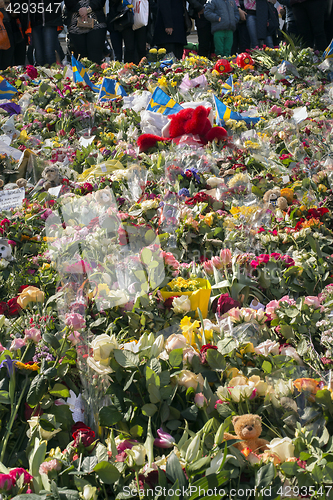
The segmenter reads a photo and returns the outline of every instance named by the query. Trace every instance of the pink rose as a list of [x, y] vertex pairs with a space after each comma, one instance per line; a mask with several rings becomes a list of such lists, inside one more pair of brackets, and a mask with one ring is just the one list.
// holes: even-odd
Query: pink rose
[[205, 406], [207, 406], [207, 400], [203, 394], [204, 393], [197, 393], [194, 398], [194, 403], [195, 403], [197, 407], [202, 408]]
[[79, 343], [80, 339], [80, 332], [76, 331], [73, 331], [68, 337], [67, 339], [71, 342], [73, 346], [77, 345]]
[[10, 474], [0, 474], [0, 491], [8, 491], [14, 486], [14, 482], [13, 479]]
[[273, 319], [277, 318], [277, 314], [276, 316], [275, 311], [278, 307], [279, 309], [279, 302], [276, 300], [271, 300], [266, 306], [265, 312], [270, 315], [272, 319]]
[[10, 470], [9, 474], [15, 482], [23, 473], [24, 477], [24, 482], [25, 484], [29, 484], [33, 479], [33, 475], [32, 477], [24, 468], [15, 468], [11, 470]]
[[39, 329], [35, 328], [30, 328], [32, 329], [26, 329], [25, 332], [25, 337], [24, 337], [26, 341], [31, 340], [35, 343], [38, 343], [41, 339], [41, 333]]
[[65, 317], [65, 322], [66, 326], [71, 327], [75, 330], [79, 330], [84, 328], [86, 324], [85, 318], [81, 315], [76, 313], [67, 313]]
[[309, 305], [307, 306], [312, 307], [315, 309], [321, 308], [320, 307], [320, 302], [318, 298], [319, 297], [313, 296], [306, 296], [304, 300], [304, 304]]
[[21, 338], [15, 338], [12, 342], [12, 343], [9, 350], [16, 350], [20, 349], [24, 346], [26, 345], [26, 340]]

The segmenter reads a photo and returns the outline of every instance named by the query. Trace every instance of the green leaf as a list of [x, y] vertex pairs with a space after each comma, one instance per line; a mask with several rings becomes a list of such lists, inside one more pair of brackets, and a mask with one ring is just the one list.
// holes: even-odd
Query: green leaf
[[222, 354], [217, 350], [213, 349], [209, 349], [206, 354], [206, 360], [212, 369], [216, 371], [221, 371], [225, 370], [226, 366], [226, 362]]
[[289, 339], [294, 338], [293, 330], [291, 326], [287, 325], [281, 325], [280, 329], [280, 333], [282, 334], [285, 339]]
[[26, 402], [31, 406], [36, 406], [40, 401], [45, 394], [46, 394], [48, 386], [48, 382], [46, 378], [42, 375], [37, 375], [33, 380], [31, 383], [27, 396]]
[[166, 465], [166, 474], [169, 479], [174, 483], [177, 479], [179, 482], [180, 489], [181, 488], [186, 486], [186, 479], [180, 463], [178, 458], [173, 451], [169, 457], [168, 457]]
[[123, 416], [116, 408], [116, 407], [112, 405], [112, 406], [103, 406], [99, 412], [99, 422], [102, 427], [110, 427], [122, 420]]
[[112, 464], [106, 461], [101, 461], [103, 462], [100, 462], [95, 466], [93, 470], [95, 471], [99, 478], [101, 480], [106, 484], [112, 484], [116, 482], [119, 478], [120, 477], [120, 473], [116, 467]]
[[49, 333], [45, 333], [43, 336], [43, 340], [45, 341], [47, 345], [50, 345], [53, 349], [57, 350], [60, 346], [60, 344], [56, 337], [53, 334]]
[[169, 361], [172, 367], [177, 368], [175, 367], [180, 367], [182, 366], [183, 358], [183, 349], [175, 349], [170, 353], [169, 357]]
[[[184, 497], [184, 500], [194, 500], [198, 498], [202, 498], [202, 491], [214, 490], [214, 488], [218, 488], [222, 485], [227, 482], [230, 476], [230, 471], [221, 471], [218, 475], [212, 474], [207, 476], [196, 481], [191, 484], [192, 488], [187, 490], [187, 492]], [[194, 489], [194, 493], [192, 495], [191, 493]]]
[[158, 408], [157, 407], [155, 404], [149, 403], [151, 404], [146, 404], [141, 408], [142, 412], [145, 416], [152, 417], [156, 412]]
[[217, 343], [218, 351], [223, 355], [228, 354], [237, 348], [237, 343], [234, 339], [230, 337], [222, 340]]
[[208, 456], [200, 459], [191, 464], [187, 467], [187, 473], [190, 475], [201, 474], [210, 466], [211, 458], [212, 457]]
[[167, 497], [166, 495], [166, 500], [179, 500], [180, 497], [176, 493], [179, 488], [179, 480], [177, 479], [174, 483], [171, 488], [167, 488], [166, 490], [168, 493]]
[[269, 464], [265, 465], [259, 469], [260, 470], [256, 473], [255, 484], [258, 490], [265, 488], [270, 485], [270, 484], [273, 480], [275, 475], [275, 469], [274, 465], [271, 461]]
[[85, 457], [82, 462], [81, 467], [82, 472], [89, 474], [90, 473], [94, 470], [94, 468], [97, 464], [97, 460], [98, 460], [96, 456], [87, 456], [89, 457]]
[[265, 360], [262, 365], [262, 370], [266, 373], [271, 373], [272, 369], [272, 365], [269, 361]]
[[10, 404], [10, 399], [9, 394], [8, 392], [4, 390], [0, 390], [0, 404]]
[[281, 466], [281, 468], [285, 474], [289, 475], [290, 476], [295, 476], [297, 472], [299, 469], [299, 467], [296, 462], [284, 462]]
[[120, 350], [116, 349], [112, 352], [114, 352], [114, 356], [116, 360], [119, 364], [121, 366], [124, 368], [136, 368], [139, 364], [139, 357], [135, 354], [130, 351], [124, 350]]
[[63, 398], [68, 398], [70, 394], [68, 389], [65, 385], [58, 383], [56, 383], [53, 388], [48, 392], [53, 396]]

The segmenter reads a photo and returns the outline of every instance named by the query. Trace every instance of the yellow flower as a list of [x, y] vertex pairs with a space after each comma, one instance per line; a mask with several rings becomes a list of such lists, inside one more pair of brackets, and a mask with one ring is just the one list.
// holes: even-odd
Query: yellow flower
[[240, 373], [238, 369], [235, 367], [231, 367], [226, 370], [225, 373], [228, 379], [229, 377], [233, 378], [237, 377]]
[[186, 339], [188, 343], [194, 347], [196, 347], [196, 344], [194, 340], [194, 330], [196, 330], [200, 325], [200, 323], [196, 320], [192, 323], [190, 317], [185, 316], [180, 322], [180, 326], [182, 330], [183, 335]]
[[323, 184], [319, 184], [318, 189], [320, 191], [325, 192], [327, 191], [327, 187], [324, 185]]
[[43, 266], [39, 268], [40, 273], [41, 272], [50, 268], [51, 267], [49, 263], [45, 263], [42, 265]]
[[204, 217], [204, 222], [210, 227], [212, 225], [214, 218], [214, 213], [211, 212]]
[[149, 53], [153, 54], [157, 54], [158, 52], [156, 48], [152, 48], [154, 49], [150, 49], [149, 52]]
[[44, 292], [35, 287], [31, 286], [30, 286], [26, 288], [19, 294], [19, 296], [17, 300], [18, 305], [23, 309], [27, 307], [30, 302], [35, 302], [35, 303], [44, 301], [45, 296]]
[[159, 86], [163, 87], [167, 87], [167, 80], [165, 76], [162, 76], [162, 77], [158, 79], [158, 82]]
[[39, 369], [39, 367], [37, 363], [30, 364], [26, 363], [23, 363], [19, 361], [16, 361], [15, 366], [16, 364], [17, 368], [27, 370], [34, 371], [38, 371]]
[[158, 54], [161, 55], [165, 54], [166, 53], [166, 49], [165, 48], [161, 48], [158, 50]]
[[216, 70], [215, 69], [212, 71], [212, 75], [214, 76], [218, 76], [221, 74]]

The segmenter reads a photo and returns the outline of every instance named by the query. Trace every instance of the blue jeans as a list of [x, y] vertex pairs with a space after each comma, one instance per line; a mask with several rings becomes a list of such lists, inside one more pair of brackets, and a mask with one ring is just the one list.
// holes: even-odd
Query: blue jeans
[[56, 62], [56, 55], [55, 53], [57, 49], [58, 34], [56, 26], [44, 26], [40, 25], [32, 28], [32, 43], [34, 47], [35, 51], [36, 64], [40, 66], [47, 64], [51, 65]]
[[[246, 19], [246, 24], [249, 36], [250, 36], [250, 48], [253, 49], [258, 46], [259, 46], [259, 42], [257, 36], [257, 20], [255, 15], [248, 15]], [[264, 42], [268, 47], [272, 48], [274, 47], [273, 43], [273, 39], [271, 35], [267, 36]]]

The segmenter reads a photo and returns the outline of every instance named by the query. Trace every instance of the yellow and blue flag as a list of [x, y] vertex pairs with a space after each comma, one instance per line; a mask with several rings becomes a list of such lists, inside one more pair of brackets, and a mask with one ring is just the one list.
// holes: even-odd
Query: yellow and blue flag
[[168, 96], [161, 88], [157, 87], [154, 92], [150, 100], [146, 110], [158, 113], [165, 115], [169, 115], [174, 114], [182, 110], [182, 106], [178, 104], [175, 100]]
[[230, 75], [226, 82], [223, 84], [222, 85], [222, 94], [225, 95], [229, 93], [234, 91], [233, 78], [233, 77], [234, 76]]
[[235, 120], [243, 120], [248, 124], [252, 123], [256, 123], [262, 118], [258, 117], [248, 117], [244, 116], [237, 112], [233, 111], [229, 108], [215, 96], [214, 97], [215, 104], [216, 110], [216, 121], [217, 125], [223, 126], [225, 122], [230, 119]]
[[18, 91], [15, 87], [8, 83], [4, 78], [0, 76], [0, 99], [12, 99]]
[[99, 94], [98, 101], [104, 101], [113, 100], [120, 96], [127, 96], [127, 94], [123, 87], [114, 79], [104, 77], [101, 85]]
[[95, 92], [99, 92], [100, 90], [100, 86], [98, 85], [94, 85], [91, 81], [87, 70], [82, 63], [81, 63], [75, 59], [73, 55], [71, 60], [72, 64], [73, 78], [75, 83], [79, 82], [83, 82], [87, 85]]
[[329, 45], [325, 50], [323, 53], [323, 59], [333, 58], [333, 38]]

